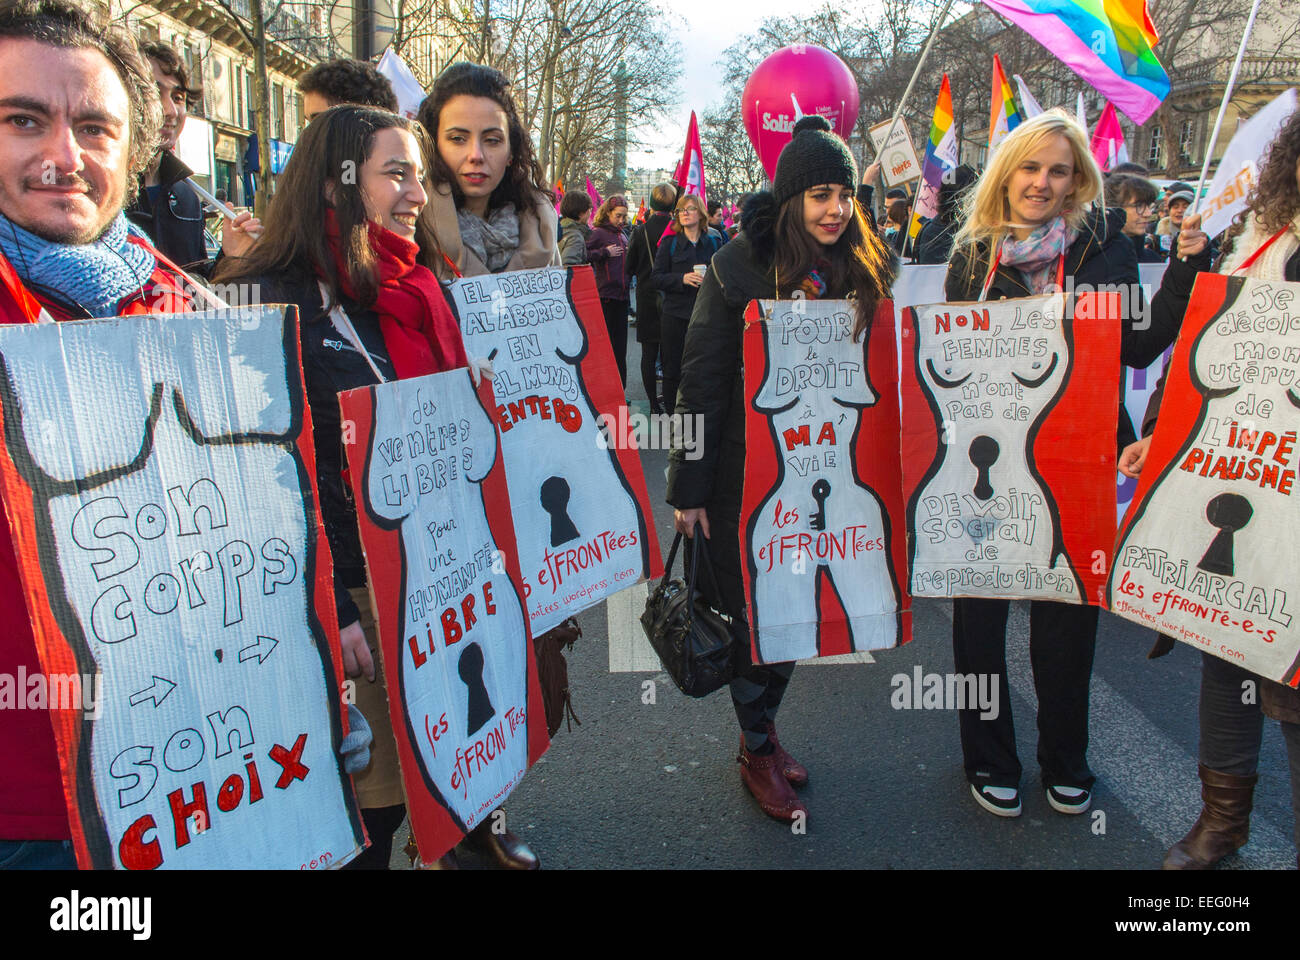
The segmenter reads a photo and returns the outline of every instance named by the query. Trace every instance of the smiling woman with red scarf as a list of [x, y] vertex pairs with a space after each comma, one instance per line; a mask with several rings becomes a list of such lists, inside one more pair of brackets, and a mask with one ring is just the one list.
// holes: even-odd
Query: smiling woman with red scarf
[[428, 138], [417, 124], [388, 112], [340, 105], [315, 118], [301, 137], [283, 173], [267, 218], [264, 237], [246, 258], [224, 260], [217, 282], [257, 284], [260, 301], [298, 305], [303, 369], [313, 422], [320, 507], [334, 561], [336, 599], [346, 673], [357, 680], [357, 704], [374, 731], [371, 765], [353, 778], [372, 846], [349, 867], [387, 869], [394, 834], [404, 818], [404, 800], [382, 678], [373, 650], [377, 647], [354, 506], [344, 478], [345, 461], [337, 396], [343, 390], [451, 369], [468, 363], [459, 330], [434, 275], [416, 261], [420, 247], [430, 248], [420, 214], [428, 200], [423, 184], [429, 160]]

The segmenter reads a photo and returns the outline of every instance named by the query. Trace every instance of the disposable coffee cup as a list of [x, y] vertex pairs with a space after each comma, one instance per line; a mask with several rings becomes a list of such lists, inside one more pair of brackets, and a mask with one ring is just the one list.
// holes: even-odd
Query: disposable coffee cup
[[699, 276], [704, 277], [707, 271], [707, 265], [703, 264], [698, 264], [693, 267], [694, 272]]

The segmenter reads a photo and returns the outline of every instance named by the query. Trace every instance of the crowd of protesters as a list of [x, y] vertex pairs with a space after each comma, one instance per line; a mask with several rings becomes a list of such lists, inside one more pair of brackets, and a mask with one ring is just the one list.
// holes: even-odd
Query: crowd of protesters
[[[1197, 269], [1300, 281], [1300, 114], [1287, 123], [1266, 160], [1247, 215], [1229, 232], [1221, 254], [1188, 211], [1193, 189], [1178, 182], [1161, 193], [1140, 168], [1102, 175], [1076, 120], [1056, 110], [1025, 121], [1007, 136], [982, 173], [961, 166], [939, 192], [937, 217], [921, 222], [906, 191], [889, 191], [880, 223], [871, 212], [876, 163], [861, 176], [848, 146], [817, 116], [801, 118], [778, 161], [770, 189], [748, 196], [731, 224], [725, 206], [662, 184], [651, 190], [649, 216], [633, 226], [627, 197], [612, 195], [595, 209], [584, 191], [565, 192], [557, 208], [504, 74], [490, 67], [458, 62], [441, 73], [414, 121], [400, 117], [388, 82], [369, 64], [339, 60], [310, 70], [300, 82], [309, 123], [283, 170], [264, 222], [246, 212], [222, 221], [221, 249], [211, 258], [204, 240], [204, 206], [175, 150], [189, 109], [202, 93], [175, 52], [161, 43], [141, 46], [100, 12], [65, 0], [6, 0], [0, 8], [0, 322], [19, 323], [195, 309], [200, 280], [259, 285], [262, 301], [297, 305], [322, 518], [334, 561], [334, 594], [345, 670], [358, 681], [356, 729], [370, 733], [345, 745], [340, 764], [353, 778], [371, 845], [355, 867], [386, 868], [406, 808], [353, 502], [345, 486], [339, 391], [465, 366], [469, 362], [442, 286], [458, 277], [589, 263], [623, 386], [633, 286], [642, 382], [651, 410], [701, 417], [701, 450], [671, 454], [667, 497], [680, 533], [709, 538], [716, 577], [707, 599], [746, 631], [738, 527], [745, 461], [740, 351], [743, 310], [751, 298], [853, 298], [856, 336], [865, 335], [903, 262], [946, 263], [949, 301], [1033, 296], [1073, 283], [1137, 285], [1139, 262], [1170, 261], [1146, 324], [1134, 322], [1146, 303], [1128, 303], [1119, 346], [1124, 364], [1145, 368], [1176, 338]], [[1236, 696], [1248, 672], [1205, 655], [1200, 716], [1203, 809], [1192, 830], [1166, 857], [1167, 868], [1208, 867], [1245, 844], [1264, 715], [1283, 723], [1295, 808], [1300, 812], [1300, 694], [1266, 681], [1260, 706]], [[1095, 777], [1087, 761], [1088, 701], [1099, 608], [1034, 601], [1029, 612], [1042, 787], [1053, 810], [1072, 816], [1089, 809]], [[44, 712], [0, 710], [0, 867], [74, 867], [62, 778], [51, 725]], [[740, 778], [763, 812], [786, 822], [809, 814], [797, 791], [811, 775], [778, 740], [775, 719], [795, 667], [791, 663], [744, 667], [729, 687], [740, 731]], [[1019, 816], [1022, 772], [1009, 708], [993, 721], [959, 710], [959, 731], [971, 797], [992, 815]], [[957, 672], [996, 675], [1005, 691], [1007, 600], [955, 600], [952, 645]], [[17, 570], [17, 547], [0, 523], [0, 588], [11, 625], [0, 639], [0, 674], [41, 671]], [[524, 840], [485, 817], [464, 843], [506, 869], [534, 869], [540, 861]], [[1159, 407], [1159, 391], [1139, 432], [1121, 415], [1117, 449], [1124, 472], [1139, 474]], [[354, 350], [330, 346], [343, 330]], [[455, 850], [434, 866], [456, 867]]]

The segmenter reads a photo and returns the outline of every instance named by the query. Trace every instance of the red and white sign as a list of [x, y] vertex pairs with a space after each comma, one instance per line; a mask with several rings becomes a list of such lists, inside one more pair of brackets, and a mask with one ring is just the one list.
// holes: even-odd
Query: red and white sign
[[1135, 496], [1121, 528], [1107, 597], [1110, 610], [1261, 675], [1300, 687], [1300, 629], [1296, 571], [1300, 562], [1296, 481], [1300, 463], [1300, 284], [1200, 273], [1169, 367], [1157, 426]]
[[662, 572], [662, 560], [652, 520], [648, 494], [591, 268], [550, 268], [462, 278], [448, 286], [449, 299], [458, 317], [469, 356], [491, 358], [496, 373], [493, 382], [504, 463], [532, 632], [537, 636], [611, 595]]
[[527, 619], [498, 436], [493, 420], [490, 381], [475, 389], [469, 371], [463, 368], [342, 393], [343, 418], [357, 425], [357, 442], [348, 445], [349, 470], [358, 512], [408, 810], [422, 861], [432, 863], [501, 805], [549, 743]]
[[902, 480], [898, 460], [899, 411], [892, 303], [882, 303], [868, 336], [853, 340], [854, 304], [845, 301], [793, 300], [752, 302], [747, 310], [744, 337], [746, 464], [740, 527], [742, 567], [755, 662], [778, 662], [891, 647], [910, 640], [911, 622], [907, 591]]
[[84, 868], [316, 869], [343, 865], [364, 847], [364, 835], [352, 790], [336, 752], [347, 730], [329, 548], [317, 513], [312, 425], [297, 356], [297, 321], [280, 306], [179, 315], [144, 315], [69, 323], [0, 326], [0, 407], [6, 442], [0, 450], [0, 480], [42, 668], [47, 677], [79, 678], [98, 687], [93, 709], [58, 709], [52, 715], [78, 865]]
[[1099, 604], [1114, 533], [1115, 430], [1118, 407], [1118, 295], [1087, 294], [1070, 302], [1062, 295], [973, 303], [948, 303], [909, 308], [903, 317], [902, 458], [910, 533], [911, 590], [914, 596], [1027, 598]]

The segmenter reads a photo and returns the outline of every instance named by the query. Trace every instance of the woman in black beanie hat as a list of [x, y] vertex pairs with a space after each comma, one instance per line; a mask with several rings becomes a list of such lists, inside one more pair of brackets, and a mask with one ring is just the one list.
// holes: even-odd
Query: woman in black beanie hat
[[[705, 595], [717, 609], [743, 621], [746, 613], [739, 550], [739, 519], [745, 462], [742, 338], [744, 309], [755, 299], [829, 298], [856, 298], [855, 336], [864, 335], [880, 299], [888, 297], [895, 269], [894, 257], [867, 224], [853, 197], [858, 174], [852, 154], [823, 117], [813, 115], [796, 122], [793, 138], [779, 156], [772, 191], [753, 195], [743, 210], [744, 230], [714, 255], [698, 294], [686, 337], [676, 412], [698, 418], [699, 449], [671, 451], [667, 499], [676, 509], [675, 526], [691, 537], [697, 523], [708, 540], [717, 582], [717, 596]], [[808, 812], [791, 787], [807, 783], [808, 773], [778, 743], [773, 721], [793, 670], [793, 663], [748, 666], [731, 684], [732, 699], [742, 731], [740, 751], [741, 778], [764, 812], [777, 819], [792, 820]]]

